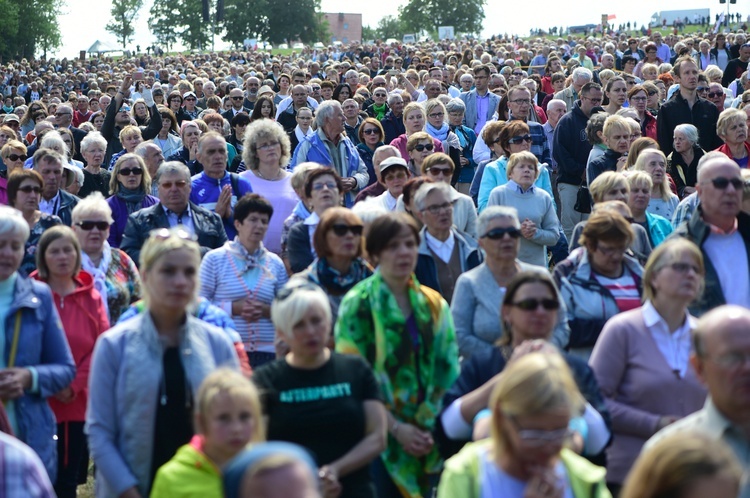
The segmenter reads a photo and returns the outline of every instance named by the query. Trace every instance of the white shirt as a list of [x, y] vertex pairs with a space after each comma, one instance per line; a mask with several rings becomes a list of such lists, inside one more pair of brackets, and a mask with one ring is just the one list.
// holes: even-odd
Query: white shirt
[[448, 264], [454, 249], [455, 243], [455, 239], [452, 229], [450, 232], [449, 236], [445, 241], [441, 241], [430, 235], [429, 231], [425, 230], [425, 238], [428, 246], [436, 256], [440, 258], [444, 263]]
[[670, 333], [669, 326], [649, 300], [642, 307], [644, 322], [662, 355], [671, 369], [679, 374], [680, 378], [684, 378], [688, 369], [691, 347], [690, 332], [695, 326], [696, 322], [695, 318], [686, 313], [684, 324], [674, 331]]
[[60, 203], [60, 195], [59, 190], [56, 195], [48, 201], [43, 198], [40, 199], [39, 206], [40, 211], [46, 214], [55, 215]]
[[310, 245], [311, 251], [314, 257], [317, 257], [313, 242], [313, 237], [316, 229], [320, 221], [319, 217], [316, 212], [312, 212], [303, 222], [304, 225], [308, 226], [308, 232], [310, 240]]
[[192, 213], [189, 202], [186, 208], [181, 214], [175, 213], [162, 204], [161, 205], [167, 217], [170, 227], [174, 228], [179, 225], [187, 232], [192, 235], [195, 235], [195, 231], [192, 217]]
[[377, 198], [388, 211], [395, 211], [397, 205], [398, 199], [392, 196], [389, 191], [386, 190], [384, 193], [377, 197]]
[[750, 308], [750, 284], [748, 263], [745, 243], [739, 231], [735, 231], [728, 236], [712, 232], [704, 242], [703, 247], [708, 257], [716, 270], [719, 281], [727, 304], [734, 304]]

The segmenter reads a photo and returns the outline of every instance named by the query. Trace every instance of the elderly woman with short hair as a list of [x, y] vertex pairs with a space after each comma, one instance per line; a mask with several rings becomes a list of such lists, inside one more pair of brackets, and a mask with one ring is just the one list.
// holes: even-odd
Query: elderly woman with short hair
[[652, 176], [645, 171], [635, 171], [628, 175], [627, 178], [630, 188], [628, 202], [633, 218], [633, 223], [640, 225], [645, 228], [648, 235], [651, 246], [654, 248], [666, 239], [672, 233], [673, 228], [668, 218], [654, 213], [647, 208], [653, 202], [652, 193], [654, 191]]
[[112, 220], [112, 212], [109, 204], [97, 191], [79, 202], [72, 212], [72, 226], [81, 245], [82, 253], [82, 269], [94, 276], [94, 287], [101, 294], [111, 323], [116, 323], [121, 313], [127, 309], [129, 305], [141, 299], [141, 279], [135, 264], [125, 252], [111, 246], [107, 241]]
[[678, 198], [670, 189], [668, 177], [666, 171], [666, 158], [661, 150], [648, 148], [641, 151], [638, 155], [634, 169], [637, 171], [644, 171], [651, 177], [653, 184], [651, 195], [647, 210], [651, 213], [661, 216], [670, 221], [679, 202]]
[[84, 183], [79, 191], [78, 195], [81, 199], [96, 191], [100, 192], [105, 198], [109, 195], [111, 179], [111, 173], [106, 169], [102, 168], [102, 163], [104, 159], [107, 147], [107, 140], [98, 132], [89, 132], [83, 139], [81, 143], [81, 153], [86, 161], [86, 165], [83, 169], [84, 179]]
[[459, 169], [456, 186], [458, 191], [465, 194], [469, 194], [469, 189], [471, 185], [477, 165], [473, 158], [473, 151], [477, 138], [475, 131], [469, 127], [463, 124], [466, 107], [463, 101], [458, 98], [453, 98], [444, 106], [448, 115], [448, 124], [451, 130], [458, 138], [461, 151]]
[[120, 246], [127, 221], [128, 216], [141, 209], [157, 204], [160, 200], [149, 194], [151, 190], [151, 179], [147, 168], [143, 160], [138, 154], [128, 153], [121, 156], [115, 164], [110, 181], [110, 191], [111, 195], [107, 200], [112, 212], [113, 220], [108, 241], [111, 246], [116, 248]]
[[742, 168], [748, 168], [750, 156], [750, 144], [747, 143], [748, 135], [747, 114], [743, 110], [731, 108], [720, 113], [717, 123], [717, 134], [725, 143], [716, 150], [725, 154]]
[[674, 130], [673, 137], [673, 143], [674, 149], [667, 158], [668, 166], [668, 172], [674, 181], [677, 189], [678, 195], [681, 199], [691, 194], [696, 191], [695, 186], [697, 182], [697, 166], [699, 161], [706, 152], [698, 145], [699, 138], [699, 134], [697, 129], [694, 125], [685, 123], [677, 125]]
[[[510, 206], [488, 206], [477, 219], [478, 242], [485, 255], [485, 260], [479, 266], [460, 275], [455, 286], [451, 307], [460, 353], [464, 359], [492, 350], [502, 331], [498, 326], [500, 322], [500, 311], [498, 303], [502, 302], [508, 284], [520, 271], [532, 271], [548, 274], [547, 267], [528, 264], [518, 259], [521, 228], [517, 209]], [[567, 318], [564, 311], [559, 314], [551, 341], [561, 347], [565, 344], [570, 333], [567, 326]]]
[[553, 247], [557, 242], [560, 235], [560, 228], [552, 197], [545, 191], [533, 186], [539, 175], [541, 166], [535, 156], [529, 150], [512, 154], [509, 159], [507, 165], [508, 182], [493, 189], [488, 199], [487, 206], [498, 205], [514, 206], [518, 211], [519, 219], [523, 220], [521, 224], [521, 240], [518, 258], [523, 262], [540, 266], [547, 266], [546, 246]]
[[264, 197], [274, 206], [274, 216], [268, 227], [263, 243], [267, 249], [276, 254], [281, 254], [281, 237], [284, 220], [291, 214], [298, 201], [297, 195], [291, 185], [291, 175], [286, 169], [291, 155], [289, 138], [282, 128], [270, 120], [258, 120], [251, 123], [246, 130], [243, 148], [243, 162], [247, 170], [240, 173], [240, 177], [244, 178], [250, 182], [253, 192], [262, 192]]
[[109, 170], [113, 170], [115, 165], [119, 158], [128, 153], [133, 153], [136, 147], [143, 142], [143, 138], [141, 130], [138, 126], [132, 125], [127, 125], [119, 132], [119, 139], [124, 149], [112, 155], [109, 165]]

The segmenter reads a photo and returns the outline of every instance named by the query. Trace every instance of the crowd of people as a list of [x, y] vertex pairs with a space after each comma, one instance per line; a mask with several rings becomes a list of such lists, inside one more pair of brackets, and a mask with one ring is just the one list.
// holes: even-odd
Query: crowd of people
[[742, 32], [588, 38], [459, 40], [418, 44], [357, 44], [282, 56], [260, 51], [85, 60], [21, 60], [0, 65], [0, 468], [0, 495], [71, 498], [92, 477], [97, 498], [223, 497], [232, 498], [675, 497], [750, 498], [750, 486], [742, 477], [750, 465], [750, 83], [750, 44]]

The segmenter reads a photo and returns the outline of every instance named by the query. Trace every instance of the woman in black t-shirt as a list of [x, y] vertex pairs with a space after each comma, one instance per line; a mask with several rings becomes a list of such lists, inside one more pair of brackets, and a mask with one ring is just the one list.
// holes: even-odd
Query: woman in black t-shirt
[[324, 496], [337, 496], [340, 489], [340, 498], [374, 498], [375, 494], [369, 473], [369, 463], [384, 450], [386, 442], [386, 413], [380, 398], [380, 389], [368, 364], [358, 357], [334, 353], [327, 348], [331, 329], [331, 312], [327, 296], [320, 288], [310, 283], [304, 283], [296, 286], [292, 285], [281, 291], [272, 305], [271, 316], [277, 331], [289, 345], [290, 351], [283, 359], [264, 365], [255, 371], [253, 379], [261, 390], [265, 412], [268, 417], [268, 439], [293, 442], [305, 447], [313, 454], [319, 467], [319, 475]]

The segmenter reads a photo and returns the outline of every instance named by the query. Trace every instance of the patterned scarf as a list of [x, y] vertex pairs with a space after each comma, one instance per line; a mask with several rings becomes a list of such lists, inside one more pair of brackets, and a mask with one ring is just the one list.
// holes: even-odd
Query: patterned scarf
[[235, 239], [228, 243], [228, 252], [241, 266], [236, 267], [240, 275], [242, 275], [258, 267], [264, 267], [264, 260], [267, 252], [261, 241], [259, 248], [251, 254], [247, 250], [239, 241], [238, 237], [235, 237]]
[[117, 197], [125, 201], [129, 215], [139, 210], [144, 199], [147, 194], [141, 186], [137, 189], [129, 189], [120, 184], [117, 194]]
[[108, 316], [111, 320], [108, 303], [108, 299], [107, 284], [106, 280], [108, 271], [112, 260], [112, 251], [109, 243], [105, 240], [103, 247], [102, 258], [98, 266], [94, 265], [89, 255], [82, 251], [81, 258], [82, 269], [92, 275], [94, 279], [94, 287], [100, 294], [102, 298], [103, 304]]
[[372, 275], [373, 271], [369, 264], [361, 258], [354, 259], [351, 264], [348, 273], [342, 275], [335, 269], [330, 266], [325, 258], [316, 259], [315, 266], [316, 270], [321, 286], [325, 289], [327, 293], [334, 295], [344, 295], [357, 283]]

